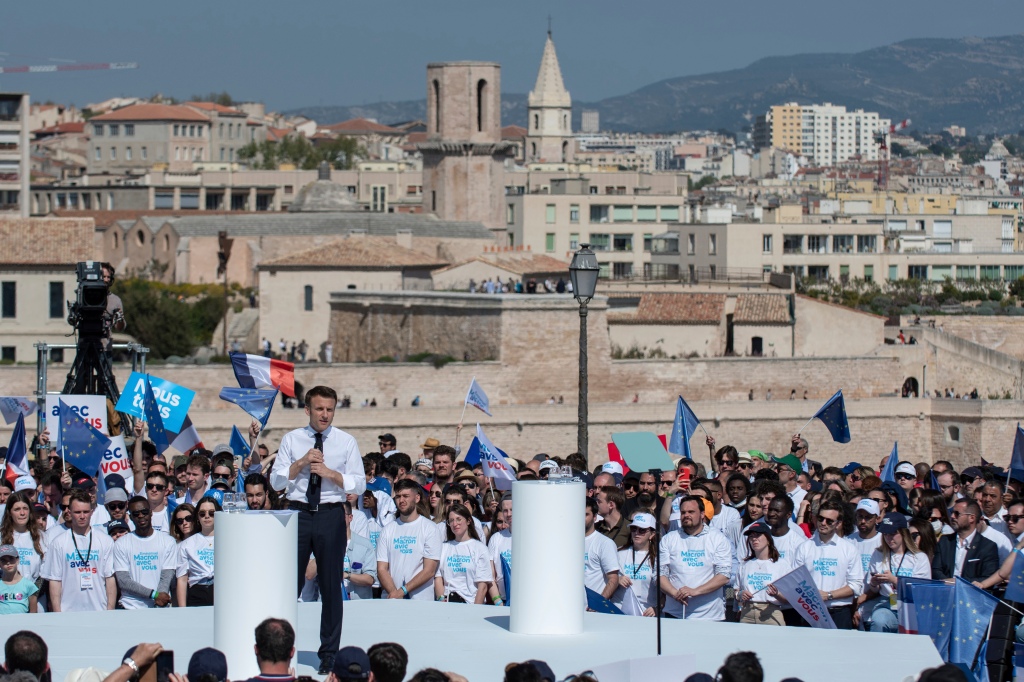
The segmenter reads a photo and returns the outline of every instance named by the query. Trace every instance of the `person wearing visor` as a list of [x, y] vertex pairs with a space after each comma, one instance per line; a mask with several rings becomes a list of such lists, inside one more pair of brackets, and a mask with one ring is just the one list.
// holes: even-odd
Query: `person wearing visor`
[[[863, 611], [868, 620], [865, 624], [865, 629], [874, 632], [898, 633], [898, 620], [896, 606], [896, 588], [900, 577], [931, 579], [931, 565], [927, 555], [920, 550], [912, 535], [906, 517], [899, 513], [893, 512], [886, 515], [877, 526], [882, 538], [882, 544], [873, 552], [865, 580], [864, 592], [856, 600], [858, 606], [869, 604]], [[854, 621], [859, 621], [861, 616], [859, 610], [854, 616]]]

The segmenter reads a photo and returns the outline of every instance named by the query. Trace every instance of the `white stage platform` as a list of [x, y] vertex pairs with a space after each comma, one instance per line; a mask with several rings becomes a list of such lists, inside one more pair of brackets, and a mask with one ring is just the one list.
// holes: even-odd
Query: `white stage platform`
[[[423, 602], [374, 600], [346, 602], [342, 644], [366, 647], [381, 641], [396, 641], [406, 648], [410, 658], [408, 676], [427, 666], [458, 672], [473, 682], [501, 681], [506, 663], [534, 658], [547, 661], [559, 679], [599, 665], [629, 658], [655, 656], [655, 619], [586, 613], [584, 635], [559, 637], [515, 635], [508, 631], [508, 608]], [[775, 682], [791, 675], [809, 682], [817, 680], [860, 682], [868, 678], [897, 681], [943, 663], [928, 637], [731, 624], [663, 620], [663, 654], [696, 654], [697, 669], [713, 675], [729, 653], [744, 650], [756, 651], [765, 670], [765, 682]], [[214, 644], [212, 607], [90, 613], [32, 614], [0, 617], [0, 642], [19, 629], [35, 630], [48, 643], [54, 682], [62, 682], [70, 669], [92, 666], [108, 671], [116, 667], [127, 649], [140, 642], [159, 642], [175, 652], [176, 670], [184, 672], [193, 651]], [[298, 673], [316, 676], [320, 604], [299, 604]]]

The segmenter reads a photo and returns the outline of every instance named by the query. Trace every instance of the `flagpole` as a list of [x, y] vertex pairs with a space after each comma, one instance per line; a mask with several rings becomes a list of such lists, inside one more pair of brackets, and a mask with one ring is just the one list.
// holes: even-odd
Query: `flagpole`
[[802, 428], [797, 431], [797, 435], [798, 434], [802, 433], [805, 428], [813, 422], [813, 421], [816, 417], [817, 416], [812, 416], [805, 424]]
[[62, 438], [61, 455], [62, 462], [63, 468], [63, 472], [66, 473], [67, 472], [67, 468], [65, 454], [65, 444]]
[[[466, 411], [468, 407], [468, 402], [469, 394], [468, 392], [466, 398], [464, 402], [463, 410], [458, 423], [460, 428], [463, 423]], [[458, 446], [461, 429], [457, 427], [455, 444]], [[471, 379], [471, 383], [470, 392], [475, 382], [475, 374]]]

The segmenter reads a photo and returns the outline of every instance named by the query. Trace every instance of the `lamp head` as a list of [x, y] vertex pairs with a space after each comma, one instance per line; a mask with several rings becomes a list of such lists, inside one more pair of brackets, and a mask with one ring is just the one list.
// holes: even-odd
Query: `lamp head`
[[595, 294], [600, 268], [596, 256], [588, 244], [580, 244], [580, 249], [575, 253], [569, 266], [570, 277], [573, 287], [573, 295], [581, 305], [589, 302]]

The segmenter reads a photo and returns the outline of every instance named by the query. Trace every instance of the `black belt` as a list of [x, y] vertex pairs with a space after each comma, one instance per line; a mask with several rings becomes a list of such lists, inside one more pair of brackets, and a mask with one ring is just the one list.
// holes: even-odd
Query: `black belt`
[[316, 512], [320, 510], [339, 508], [343, 506], [344, 502], [325, 503], [321, 503], [317, 505], [310, 505], [310, 503], [294, 501], [289, 499], [288, 502], [289, 508], [296, 509], [301, 511]]

